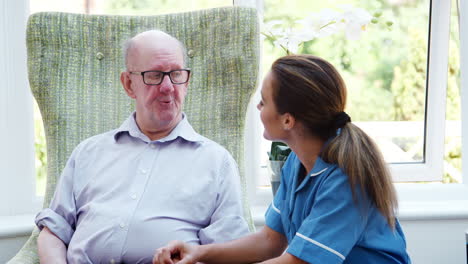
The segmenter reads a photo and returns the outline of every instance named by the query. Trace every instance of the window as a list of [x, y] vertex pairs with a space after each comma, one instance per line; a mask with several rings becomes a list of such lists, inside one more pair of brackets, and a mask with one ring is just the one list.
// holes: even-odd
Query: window
[[[390, 165], [395, 182], [450, 182], [461, 183], [460, 146], [460, 98], [458, 82], [459, 68], [457, 60], [458, 45], [457, 4], [454, 0], [451, 11], [451, 1], [410, 0], [399, 0], [377, 1], [367, 0], [341, 1], [337, 0], [311, 4], [307, 1], [295, 0], [264, 0], [264, 22], [280, 19], [286, 22], [302, 18], [313, 12], [318, 12], [325, 8], [337, 9], [343, 4], [351, 4], [355, 7], [364, 8], [372, 14], [377, 11], [381, 13], [379, 23], [394, 22], [390, 30], [371, 24], [359, 41], [351, 41], [339, 34], [306, 42], [301, 52], [315, 54], [325, 58], [333, 63], [343, 76], [348, 87], [348, 103], [346, 111], [350, 114], [354, 122], [374, 138]], [[271, 144], [262, 137], [263, 128], [258, 117], [258, 112], [253, 110], [257, 101], [250, 106], [251, 130], [257, 142], [261, 142], [257, 149], [257, 159], [260, 163], [260, 167], [254, 168], [255, 181], [250, 191], [256, 194], [252, 196], [263, 201], [270, 198], [257, 198], [264, 196], [271, 197], [267, 152]], [[264, 74], [275, 58], [285, 54], [269, 40], [264, 40], [262, 67]], [[260, 97], [256, 94], [256, 101]]]
[[28, 87], [26, 75], [27, 70], [26, 63], [27, 59], [26, 54], [25, 36], [27, 3], [23, 1], [4, 1], [0, 7], [3, 12], [0, 18], [0, 58], [0, 75], [5, 82], [0, 88], [0, 147], [0, 177], [3, 181], [0, 190], [0, 199], [7, 202], [0, 203], [0, 214], [4, 216], [23, 214], [31, 212], [40, 207], [40, 201], [34, 194], [34, 156], [32, 111], [32, 97]]

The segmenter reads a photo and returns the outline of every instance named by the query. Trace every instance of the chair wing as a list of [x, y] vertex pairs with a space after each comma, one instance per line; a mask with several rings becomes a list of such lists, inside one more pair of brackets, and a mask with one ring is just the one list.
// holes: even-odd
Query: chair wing
[[[69, 156], [76, 145], [87, 137], [118, 127], [134, 109], [133, 101], [127, 97], [120, 83], [120, 73], [124, 68], [122, 45], [124, 41], [140, 32], [151, 29], [160, 29], [176, 37], [186, 45], [188, 52], [188, 65], [193, 73], [184, 107], [188, 119], [197, 132], [219, 143], [228, 149], [239, 164], [244, 201], [245, 215], [253, 228], [247, 201], [243, 154], [245, 117], [247, 106], [257, 84], [259, 61], [259, 37], [257, 16], [255, 9], [239, 7], [227, 7], [192, 12], [152, 16], [125, 16], [91, 15], [63, 13], [37, 13], [30, 16], [27, 29], [28, 69], [30, 86], [43, 118], [47, 144], [48, 166], [47, 187], [43, 206], [48, 206], [53, 195], [58, 178]], [[9, 263], [38, 263], [36, 240], [39, 232], [35, 229], [31, 237], [21, 250]]]

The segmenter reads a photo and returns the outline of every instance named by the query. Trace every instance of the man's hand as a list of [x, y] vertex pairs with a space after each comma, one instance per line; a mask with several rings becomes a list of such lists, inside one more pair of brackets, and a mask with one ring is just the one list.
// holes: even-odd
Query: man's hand
[[153, 258], [153, 264], [196, 264], [200, 257], [198, 250], [199, 246], [186, 244], [180, 241], [171, 241], [167, 246], [157, 249], [155, 254]]

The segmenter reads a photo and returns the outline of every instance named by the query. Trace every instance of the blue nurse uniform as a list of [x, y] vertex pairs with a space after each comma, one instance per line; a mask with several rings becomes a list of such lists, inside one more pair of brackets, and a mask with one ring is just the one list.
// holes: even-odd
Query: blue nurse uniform
[[362, 193], [356, 188], [357, 205], [354, 201], [347, 175], [336, 164], [329, 164], [318, 158], [311, 172], [310, 171], [300, 183], [299, 174], [305, 173], [304, 168], [296, 155], [292, 151], [282, 170], [282, 182], [276, 195], [266, 214], [266, 225], [272, 229], [286, 236], [288, 243], [287, 252], [309, 263], [316, 264], [332, 264], [336, 263], [357, 264], [380, 264], [411, 263], [406, 250], [406, 241], [398, 220], [394, 230], [389, 226], [385, 218], [373, 204], [363, 197]]

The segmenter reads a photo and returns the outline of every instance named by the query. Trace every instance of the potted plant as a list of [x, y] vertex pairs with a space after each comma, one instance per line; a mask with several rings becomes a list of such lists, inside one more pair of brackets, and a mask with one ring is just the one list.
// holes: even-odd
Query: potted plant
[[280, 184], [281, 174], [281, 169], [283, 165], [291, 151], [291, 149], [285, 143], [279, 142], [272, 142], [271, 149], [269, 153], [268, 151], [269, 158], [268, 169], [269, 167], [271, 178], [271, 184], [273, 195], [274, 196]]

